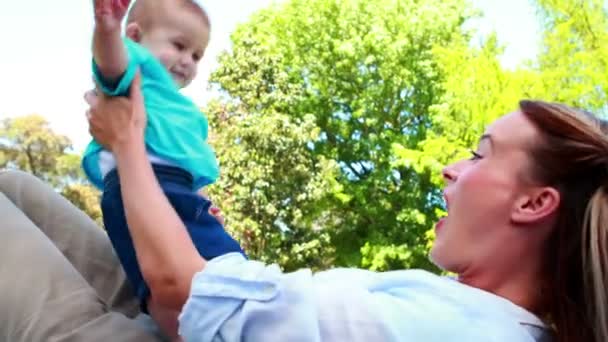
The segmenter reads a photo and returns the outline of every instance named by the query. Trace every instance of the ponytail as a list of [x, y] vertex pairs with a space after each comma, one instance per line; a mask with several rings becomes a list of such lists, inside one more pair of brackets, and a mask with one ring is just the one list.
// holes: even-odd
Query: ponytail
[[608, 194], [604, 186], [600, 186], [598, 190], [594, 193], [588, 204], [585, 216], [585, 221], [583, 229], [582, 249], [583, 253], [583, 268], [585, 276], [584, 289], [587, 306], [587, 314], [592, 323], [593, 333], [595, 336], [595, 341], [608, 341], [608, 297], [607, 293], [608, 289]]
[[560, 191], [560, 206], [553, 233], [546, 248], [543, 289], [543, 315], [555, 330], [555, 342], [608, 342], [608, 166], [608, 122], [590, 113], [559, 104], [536, 101], [520, 101], [520, 109], [539, 131], [539, 139], [529, 146], [529, 153], [533, 162], [529, 176], [536, 182], [553, 186]]

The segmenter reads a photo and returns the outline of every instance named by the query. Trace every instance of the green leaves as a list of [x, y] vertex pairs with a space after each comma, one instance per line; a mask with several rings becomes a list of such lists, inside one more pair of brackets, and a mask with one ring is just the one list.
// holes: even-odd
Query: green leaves
[[5, 119], [0, 126], [0, 149], [4, 156], [3, 164], [0, 167], [12, 167], [21, 169], [32, 173], [38, 177], [42, 178], [47, 181], [53, 180], [53, 176], [59, 176], [58, 169], [60, 158], [67, 151], [71, 144], [68, 138], [64, 136], [56, 134], [51, 130], [48, 123], [42, 116], [36, 115]]
[[553, 100], [567, 103], [604, 114], [608, 114], [608, 40], [608, 15], [604, 1], [598, 0], [570, 1], [538, 0], [539, 11], [542, 16], [545, 29], [543, 37], [544, 53], [540, 56], [538, 68], [542, 74], [541, 81], [546, 95]]
[[338, 218], [329, 210], [333, 195], [341, 193], [341, 186], [335, 179], [338, 173], [337, 163], [325, 158], [316, 158], [309, 142], [318, 140], [319, 132], [312, 116], [294, 118], [278, 113], [269, 114], [243, 113], [237, 105], [214, 102], [208, 107], [208, 115], [214, 126], [213, 144], [216, 148], [223, 171], [218, 184], [210, 188], [210, 195], [226, 213], [227, 227], [235, 234], [251, 257], [271, 262], [280, 262], [286, 268], [296, 268], [304, 263], [311, 267], [323, 268], [331, 264], [332, 259], [330, 243], [327, 231]]
[[[540, 98], [580, 105], [592, 110], [606, 111], [607, 16], [600, 1], [540, 0], [538, 7], [545, 26], [543, 55], [514, 70], [504, 70], [498, 59], [503, 50], [494, 35], [485, 36], [481, 43], [471, 44], [472, 30], [465, 28], [467, 20], [479, 14], [464, 1], [410, 0], [293, 0], [282, 2], [256, 14], [233, 34], [233, 49], [221, 57], [221, 65], [212, 76], [213, 86], [222, 91], [222, 98], [208, 109], [224, 121], [213, 120], [225, 178], [213, 192], [231, 191], [221, 201], [231, 200], [228, 211], [236, 230], [251, 238], [248, 242], [255, 256], [291, 267], [328, 265], [361, 266], [379, 270], [407, 267], [432, 268], [426, 255], [433, 239], [432, 226], [441, 212], [442, 167], [456, 160], [466, 158], [487, 125], [499, 116], [516, 109], [521, 98]], [[325, 251], [325, 255], [311, 261], [303, 246], [309, 251]], [[322, 235], [331, 238], [327, 243], [315, 239]]]
[[[359, 1], [316, 0], [312, 1], [292, 0], [262, 11], [234, 33], [232, 52], [221, 57], [221, 65], [212, 78], [214, 85], [225, 92], [225, 103], [239, 109], [240, 115], [230, 110], [224, 114], [233, 119], [228, 129], [218, 125], [215, 130], [218, 136], [235, 134], [227, 148], [220, 153], [225, 177], [234, 178], [230, 186], [267, 199], [272, 189], [261, 185], [275, 181], [277, 190], [295, 183], [288, 177], [321, 179], [316, 198], [307, 198], [295, 209], [289, 209], [299, 214], [285, 222], [289, 227], [302, 220], [311, 223], [323, 216], [323, 229], [327, 231], [336, 250], [336, 264], [361, 265], [361, 248], [366, 242], [399, 244], [406, 243], [416, 265], [427, 264], [415, 258], [426, 258], [423, 253], [413, 252], [414, 246], [426, 244], [424, 233], [434, 219], [434, 204], [427, 202], [435, 194], [431, 177], [438, 167], [433, 159], [433, 170], [401, 162], [394, 148], [415, 149], [426, 136], [432, 120], [428, 110], [440, 100], [442, 72], [434, 48], [467, 39], [461, 25], [471, 12], [464, 1], [391, 1], [387, 0]], [[283, 178], [267, 169], [237, 181], [231, 167], [243, 169], [244, 159], [276, 163], [288, 161], [292, 175]], [[298, 149], [285, 154], [306, 155], [300, 161], [274, 155], [277, 151], [260, 148], [252, 142], [263, 139], [283, 147], [281, 139], [298, 139]], [[275, 128], [267, 137], [264, 127], [280, 116], [316, 134], [281, 137], [286, 132]], [[272, 226], [276, 213], [268, 211], [256, 216], [241, 208], [230, 207], [245, 218]], [[319, 166], [331, 162], [333, 169], [328, 174], [319, 173]], [[245, 148], [237, 164], [230, 154], [241, 148]], [[420, 215], [408, 216], [401, 212], [416, 207]], [[301, 175], [293, 175], [294, 170], [303, 170]], [[284, 184], [277, 184], [276, 179], [286, 179]]]
[[99, 192], [87, 183], [80, 165], [80, 156], [70, 152], [71, 142], [68, 138], [53, 131], [46, 119], [39, 115], [26, 116], [6, 119], [0, 124], [0, 168], [19, 169], [31, 173], [49, 183], [59, 191], [74, 204], [85, 212], [101, 226], [102, 225], [101, 212], [99, 205]]
[[[427, 258], [434, 237], [432, 226], [442, 212], [442, 167], [467, 156], [488, 124], [501, 115], [517, 109], [519, 99], [530, 98], [559, 101], [607, 114], [608, 17], [603, 1], [537, 0], [537, 5], [544, 30], [541, 55], [513, 70], [502, 68], [499, 58], [503, 50], [494, 34], [486, 36], [479, 42], [470, 40], [475, 34], [466, 21], [479, 14], [462, 0], [285, 0], [259, 12], [232, 34], [233, 48], [220, 57], [220, 65], [210, 79], [221, 95], [204, 109], [211, 122], [211, 141], [219, 156], [222, 172], [219, 182], [208, 189], [211, 197], [226, 215], [228, 229], [234, 233], [252, 258], [277, 263], [289, 271], [301, 267], [359, 266], [379, 270], [413, 267], [435, 270]], [[88, 190], [64, 186], [82, 182], [77, 160], [66, 152], [70, 142], [52, 133], [44, 120], [33, 118], [21, 123], [17, 120], [4, 123], [0, 141], [0, 164], [33, 171], [62, 188], [65, 194], [80, 204], [91, 216], [96, 217]], [[35, 151], [31, 163], [26, 151]]]

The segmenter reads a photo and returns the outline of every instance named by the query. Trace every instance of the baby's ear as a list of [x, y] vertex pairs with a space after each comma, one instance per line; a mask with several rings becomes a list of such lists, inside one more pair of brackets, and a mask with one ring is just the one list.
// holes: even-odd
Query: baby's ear
[[140, 26], [136, 23], [132, 22], [127, 25], [126, 30], [126, 36], [132, 40], [136, 42], [140, 42], [142, 34]]

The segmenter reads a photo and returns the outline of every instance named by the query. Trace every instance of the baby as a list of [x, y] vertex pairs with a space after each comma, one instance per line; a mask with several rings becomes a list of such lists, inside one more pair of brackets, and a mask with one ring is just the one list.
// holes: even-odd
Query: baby
[[[244, 253], [237, 242], [228, 235], [219, 221], [209, 213], [210, 202], [196, 192], [203, 187], [214, 182], [220, 173], [215, 154], [207, 142], [208, 121], [195, 104], [178, 90], [190, 84], [196, 75], [198, 63], [203, 56], [209, 40], [210, 22], [205, 10], [196, 2], [191, 0], [136, 0], [128, 14], [125, 38], [121, 33], [121, 23], [128, 10], [131, 0], [95, 0], [95, 27], [93, 39], [93, 74], [101, 91], [110, 96], [126, 96], [137, 71], [142, 75], [142, 88], [148, 118], [145, 139], [149, 159], [159, 183], [168, 199], [184, 223], [199, 253], [208, 260], [230, 252]], [[106, 230], [128, 278], [140, 300], [142, 311], [147, 312], [150, 304], [150, 313], [170, 337], [177, 338], [177, 314], [150, 302], [150, 292], [142, 276], [128, 228], [122, 203], [119, 179], [113, 155], [93, 140], [88, 146], [83, 157], [83, 168], [90, 181], [103, 191], [101, 206]]]

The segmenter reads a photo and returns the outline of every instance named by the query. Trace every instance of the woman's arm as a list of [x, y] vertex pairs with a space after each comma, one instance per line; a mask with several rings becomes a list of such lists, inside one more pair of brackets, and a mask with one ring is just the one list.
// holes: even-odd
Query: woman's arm
[[[91, 95], [86, 99], [92, 106], [88, 114], [91, 134], [114, 153], [117, 163], [127, 221], [133, 240], [142, 273], [151, 290], [152, 296], [160, 305], [180, 310], [188, 298], [192, 279], [195, 273], [201, 271], [205, 266], [206, 262], [196, 250], [182, 222], [168, 201], [158, 184], [146, 155], [144, 140], [144, 132], [146, 117], [140, 86], [141, 76], [137, 75], [131, 87], [130, 100], [123, 98], [103, 98], [97, 102]], [[109, 113], [113, 115], [103, 115]]]

